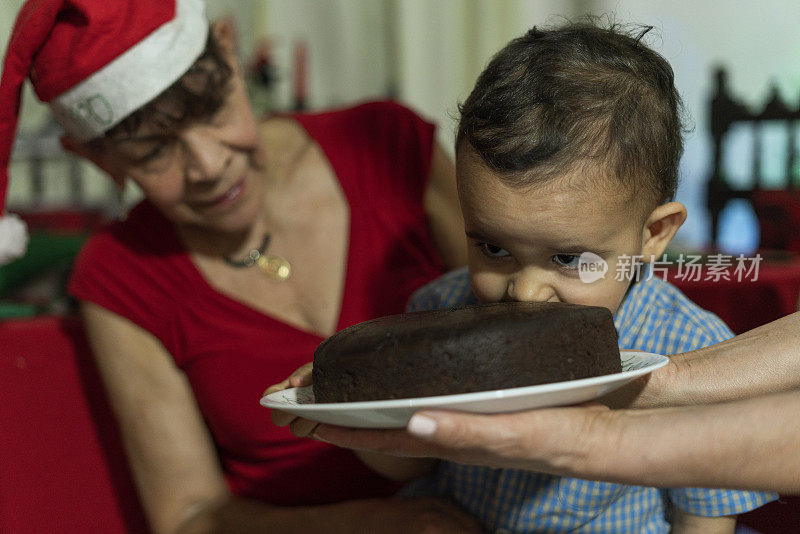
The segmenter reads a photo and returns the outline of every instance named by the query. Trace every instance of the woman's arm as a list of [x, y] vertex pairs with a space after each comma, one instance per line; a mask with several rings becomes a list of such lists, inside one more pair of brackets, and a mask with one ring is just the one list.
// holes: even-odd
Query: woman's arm
[[800, 389], [800, 311], [718, 344], [672, 357], [670, 364], [652, 373], [643, 379], [607, 397], [603, 402], [614, 407], [648, 408], [653, 407], [695, 405], [741, 399], [767, 394]]
[[424, 528], [431, 525], [441, 526], [443, 533], [469, 529], [472, 519], [461, 511], [435, 500], [406, 501], [383, 499], [353, 501], [325, 506], [281, 508], [234, 497], [228, 491], [215, 451], [214, 445], [201, 416], [188, 382], [161, 344], [152, 336], [123, 318], [91, 303], [83, 303], [81, 307], [93, 351], [121, 429], [131, 468], [154, 534], [223, 532], [227, 533], [316, 531], [325, 532], [402, 532], [401, 528]]
[[457, 194], [455, 175], [455, 166], [447, 154], [438, 142], [434, 142], [429, 180], [424, 198], [424, 208], [427, 215], [433, 240], [447, 268], [452, 269], [466, 264], [466, 239], [464, 233], [464, 225]]
[[639, 410], [611, 410], [602, 406], [557, 408], [491, 415], [428, 411], [415, 414], [409, 424], [408, 430], [368, 430], [319, 425], [314, 431], [313, 437], [345, 447], [400, 455], [445, 458], [462, 463], [538, 471], [559, 475], [638, 485], [668, 487], [712, 487], [766, 490], [789, 493], [800, 492], [800, 456], [796, 453], [800, 435], [800, 390], [726, 403], [701, 406]]

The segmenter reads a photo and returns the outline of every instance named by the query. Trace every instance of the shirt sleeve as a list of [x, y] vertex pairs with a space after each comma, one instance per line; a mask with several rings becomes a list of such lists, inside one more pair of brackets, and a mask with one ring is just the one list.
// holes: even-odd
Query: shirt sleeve
[[[699, 516], [712, 517], [741, 514], [759, 507], [778, 498], [778, 495], [774, 493], [719, 489], [687, 488], [674, 488], [667, 491], [670, 500], [675, 506], [688, 513]], [[733, 333], [725, 323], [714, 314], [702, 309], [688, 301], [687, 307], [679, 306], [679, 312], [674, 315], [670, 333], [677, 342], [674, 353], [682, 353], [716, 344], [733, 337]]]
[[409, 300], [406, 311], [411, 312], [446, 308], [468, 304], [470, 299], [471, 291], [467, 267], [461, 267], [445, 274], [414, 292]]
[[690, 514], [706, 517], [714, 517], [736, 515], [752, 510], [777, 499], [778, 495], [773, 493], [718, 489], [686, 488], [668, 490], [670, 500], [680, 509]]
[[128, 320], [156, 337], [166, 346], [170, 346], [173, 330], [169, 312], [171, 308], [169, 282], [159, 275], [158, 259], [152, 256], [143, 258], [134, 250], [121, 243], [113, 231], [103, 231], [90, 239], [81, 251], [73, 267], [68, 289], [71, 296], [79, 300], [93, 303]]

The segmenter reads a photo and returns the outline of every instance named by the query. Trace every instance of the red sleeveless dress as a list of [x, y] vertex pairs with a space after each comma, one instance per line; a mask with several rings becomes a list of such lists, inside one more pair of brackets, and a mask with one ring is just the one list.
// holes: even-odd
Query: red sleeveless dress
[[[172, 225], [146, 200], [132, 210], [125, 222], [116, 223], [91, 238], [76, 261], [70, 284], [70, 293], [79, 300], [93, 302], [133, 322], [159, 339], [189, 380], [203, 416], [213, 436], [232, 493], [280, 505], [307, 505], [391, 494], [398, 486], [368, 470], [351, 452], [308, 439], [300, 439], [271, 423], [268, 411], [258, 404], [263, 389], [287, 377], [294, 369], [311, 360], [321, 336], [284, 323], [217, 292], [203, 278], [180, 243]], [[344, 294], [337, 330], [377, 316], [402, 312], [411, 292], [443, 273], [443, 265], [433, 246], [422, 204], [432, 155], [434, 126], [395, 102], [374, 102], [347, 109], [294, 117], [321, 147], [340, 182], [350, 206], [350, 238]]]

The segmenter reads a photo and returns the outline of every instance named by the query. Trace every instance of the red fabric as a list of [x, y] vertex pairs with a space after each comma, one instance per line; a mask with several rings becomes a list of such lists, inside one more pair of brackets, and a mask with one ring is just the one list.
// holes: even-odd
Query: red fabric
[[751, 202], [759, 223], [760, 233], [760, 247], [767, 249], [783, 250], [800, 253], [800, 211], [800, 190], [759, 190], [752, 193]]
[[757, 279], [745, 278], [741, 281], [737, 281], [735, 275], [730, 275], [730, 280], [707, 280], [703, 279], [695, 281], [678, 278], [674, 269], [668, 271], [667, 279], [676, 286], [695, 303], [719, 316], [731, 329], [734, 333], [739, 334], [798, 311], [798, 300], [800, 296], [800, 256], [792, 255], [781, 261], [765, 259], [760, 263]]
[[0, 479], [0, 532], [19, 534], [53, 532], [69, 534], [96, 532], [114, 534], [148, 532], [146, 522], [125, 461], [116, 423], [110, 411], [79, 320], [45, 317], [41, 318], [0, 322]]
[[112, 2], [105, 0], [29, 0], [22, 8], [9, 45], [9, 52], [26, 59], [32, 56], [33, 82], [38, 96], [43, 102], [47, 102], [76, 85], [121, 55], [161, 26], [174, 18], [176, 7], [174, 0], [116, 0]]
[[8, 167], [21, 105], [21, 90], [24, 80], [30, 75], [36, 93], [43, 102], [47, 102], [74, 86], [113, 60], [161, 25], [174, 17], [175, 1], [155, 0], [30, 0], [21, 7], [7, 48], [0, 85], [0, 216], [4, 210], [8, 177]]
[[739, 516], [738, 523], [752, 528], [761, 534], [785, 534], [800, 531], [800, 496], [791, 496], [781, 495], [779, 500], [770, 502], [763, 506]]
[[[168, 222], [150, 205], [143, 202], [123, 222], [92, 238], [77, 261], [69, 290], [79, 299], [92, 301], [132, 321], [158, 338], [187, 376], [218, 447], [222, 463], [233, 493], [281, 505], [315, 504], [392, 493], [397, 486], [369, 471], [352, 453], [311, 440], [294, 438], [286, 429], [273, 426], [258, 401], [262, 391], [311, 359], [321, 336], [294, 328], [214, 291], [195, 268]], [[296, 117], [323, 149], [350, 203], [350, 247], [339, 329], [377, 316], [401, 312], [412, 291], [440, 274], [444, 270], [429, 236], [422, 201], [430, 166], [434, 127], [395, 103], [371, 103], [346, 110]]]
[[56, 234], [64, 233], [91, 232], [98, 230], [108, 223], [109, 219], [102, 211], [84, 209], [80, 210], [61, 209], [57, 210], [40, 210], [18, 213], [19, 217], [25, 222], [30, 232], [48, 232]]

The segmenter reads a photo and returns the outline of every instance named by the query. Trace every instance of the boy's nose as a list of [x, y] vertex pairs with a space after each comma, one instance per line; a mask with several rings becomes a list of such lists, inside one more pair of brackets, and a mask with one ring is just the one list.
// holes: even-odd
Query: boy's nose
[[189, 129], [180, 136], [186, 153], [186, 177], [194, 182], [215, 180], [219, 178], [229, 163], [232, 155], [229, 149], [209, 132], [204, 132], [200, 129]]
[[520, 302], [541, 302], [550, 300], [556, 294], [551, 285], [544, 280], [543, 277], [531, 272], [525, 272], [512, 277], [508, 280], [507, 293], [508, 300]]

